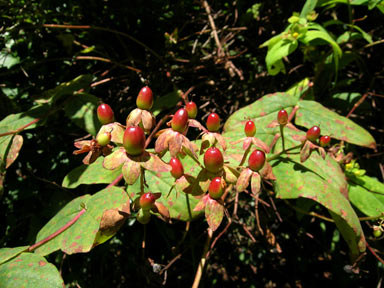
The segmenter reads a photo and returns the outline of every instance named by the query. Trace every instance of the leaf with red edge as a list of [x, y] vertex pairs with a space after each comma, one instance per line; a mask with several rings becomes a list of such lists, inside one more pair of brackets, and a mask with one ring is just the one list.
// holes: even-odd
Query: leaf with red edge
[[236, 188], [237, 192], [241, 192], [246, 190], [249, 185], [250, 179], [251, 175], [252, 177], [253, 172], [251, 169], [247, 168], [245, 168], [240, 174], [236, 183]]
[[19, 154], [19, 152], [23, 144], [23, 137], [20, 135], [15, 135], [12, 140], [12, 142], [9, 150], [7, 155], [6, 162], [6, 169], [15, 161]]
[[124, 148], [122, 147], [120, 147], [109, 155], [105, 157], [103, 163], [103, 167], [106, 169], [113, 170], [119, 167], [124, 163], [129, 160], [129, 159]]
[[210, 199], [209, 194], [205, 194], [207, 195], [202, 196], [199, 201], [194, 208], [193, 211], [197, 211], [196, 212], [204, 210], [206, 206], [207, 201]]
[[205, 215], [207, 222], [209, 226], [212, 230], [213, 231], [217, 230], [221, 223], [224, 215], [224, 206], [217, 201], [213, 199], [209, 199], [206, 203], [205, 210]]
[[124, 179], [128, 185], [131, 185], [135, 183], [139, 177], [141, 172], [141, 166], [139, 162], [135, 162], [135, 161], [130, 160], [126, 162], [125, 162], [122, 168], [122, 171]]
[[256, 196], [260, 191], [261, 187], [261, 178], [259, 174], [260, 173], [255, 172], [252, 174], [251, 181], [251, 189], [252, 193]]
[[162, 216], [163, 220], [167, 222], [168, 222], [170, 218], [170, 214], [168, 209], [163, 203], [159, 202], [155, 202], [154, 206], [152, 210], [153, 210], [153, 212], [157, 213]]

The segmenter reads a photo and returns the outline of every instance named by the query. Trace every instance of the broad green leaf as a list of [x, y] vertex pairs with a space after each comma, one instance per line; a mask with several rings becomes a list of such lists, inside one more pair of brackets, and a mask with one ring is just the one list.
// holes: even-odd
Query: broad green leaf
[[72, 121], [79, 127], [83, 129], [92, 135], [96, 135], [100, 127], [100, 124], [97, 115], [96, 110], [98, 105], [99, 99], [91, 94], [83, 93], [79, 93], [74, 95], [72, 99], [64, 106], [64, 110], [67, 117]]
[[66, 175], [63, 180], [62, 185], [63, 187], [72, 189], [77, 187], [82, 184], [109, 184], [118, 177], [121, 173], [120, 167], [113, 170], [108, 170], [103, 167], [103, 157], [99, 157], [95, 162], [89, 165], [82, 165], [76, 168]]
[[31, 253], [23, 253], [14, 259], [1, 265], [0, 266], [0, 279], [1, 287], [14, 288], [26, 287], [47, 288], [60, 288], [64, 287], [64, 283], [57, 268], [52, 264], [46, 261], [45, 257]]
[[126, 211], [126, 206], [129, 201], [127, 194], [122, 188], [113, 186], [104, 189], [91, 196], [87, 195], [74, 199], [69, 203], [45, 225], [39, 233], [36, 241], [39, 241], [50, 235], [56, 231], [71, 220], [85, 207], [86, 210], [73, 225], [53, 239], [35, 250], [37, 254], [46, 255], [59, 249], [68, 254], [87, 252], [91, 250], [95, 244], [100, 244], [114, 235], [105, 236], [104, 234], [100, 240], [99, 227], [102, 216], [105, 210], [116, 209]]
[[370, 134], [370, 133], [363, 128], [347, 118], [343, 117], [321, 105], [321, 104], [314, 101], [303, 100], [299, 102], [299, 109], [296, 114], [295, 124], [308, 128], [317, 125], [321, 128], [322, 135], [329, 135], [333, 138], [345, 141], [354, 144], [371, 148], [375, 148], [376, 144], [374, 139]]
[[162, 110], [173, 108], [181, 98], [179, 92], [176, 90], [173, 91], [165, 95], [155, 99], [154, 104], [152, 110], [154, 115], [157, 116]]
[[8, 248], [1, 248], [0, 251], [0, 265], [15, 257], [24, 251], [26, 251], [27, 250], [29, 246], [20, 246], [22, 247]]
[[384, 195], [384, 184], [376, 179], [372, 177], [366, 175], [360, 176], [356, 176], [352, 173], [348, 173], [348, 177], [349, 181], [359, 185], [363, 187], [369, 191], [373, 192], [377, 194]]
[[266, 62], [268, 71], [271, 75], [275, 75], [279, 73], [280, 72], [285, 72], [284, 65], [282, 62], [282, 59], [290, 54], [295, 51], [298, 46], [298, 43], [295, 39], [294, 41], [287, 39], [282, 39], [270, 48], [268, 48], [268, 51], [266, 57]]
[[349, 199], [353, 205], [366, 215], [371, 217], [378, 216], [382, 213], [384, 213], [384, 194], [379, 194], [368, 190], [361, 186], [354, 183], [350, 183], [349, 188]]
[[300, 17], [306, 17], [309, 13], [315, 9], [317, 2], [317, 0], [306, 0], [306, 1], [300, 13]]

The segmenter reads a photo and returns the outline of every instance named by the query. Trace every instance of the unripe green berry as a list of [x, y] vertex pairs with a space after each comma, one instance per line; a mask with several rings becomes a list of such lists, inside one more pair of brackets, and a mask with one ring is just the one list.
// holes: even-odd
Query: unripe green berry
[[96, 140], [99, 145], [101, 146], [105, 146], [109, 144], [111, 139], [111, 133], [109, 132], [101, 132], [103, 133], [99, 133], [96, 137]]
[[286, 125], [288, 121], [288, 114], [286, 110], [283, 109], [278, 112], [278, 114], [277, 119], [279, 124], [282, 125]]
[[142, 194], [139, 201], [140, 205], [140, 207], [144, 210], [150, 210], [153, 206], [156, 200], [156, 198], [154, 194], [150, 192], [149, 192]]
[[325, 136], [321, 136], [319, 140], [319, 143], [321, 147], [324, 147], [329, 146], [331, 140], [330, 136], [326, 135]]
[[104, 125], [114, 122], [114, 113], [111, 107], [107, 104], [102, 104], [98, 106], [97, 111], [97, 116], [101, 124]]
[[221, 177], [215, 177], [211, 182], [208, 189], [209, 195], [212, 199], [219, 199], [223, 194], [225, 189], [224, 184], [225, 184], [222, 179]]
[[137, 126], [130, 126], [125, 130], [123, 138], [123, 145], [129, 155], [136, 156], [142, 154], [144, 150], [146, 139], [145, 140], [145, 135], [143, 129]]
[[220, 126], [220, 117], [215, 113], [210, 113], [207, 119], [206, 123], [207, 129], [211, 132], [215, 132], [219, 130]]
[[145, 110], [149, 110], [152, 108], [153, 104], [153, 94], [151, 89], [147, 86], [146, 86], [142, 88], [139, 93], [136, 100], [136, 104], [139, 109]]
[[319, 138], [321, 131], [319, 127], [318, 126], [314, 126], [312, 127], [308, 130], [306, 134], [306, 138], [311, 141], [314, 142]]
[[250, 120], [246, 122], [244, 129], [244, 131], [247, 137], [253, 137], [256, 133], [256, 127], [254, 122]]
[[223, 156], [221, 152], [218, 148], [215, 147], [211, 147], [205, 152], [204, 157], [204, 163], [205, 167], [209, 172], [216, 173], [222, 170], [224, 162], [224, 160]]
[[148, 211], [150, 210], [146, 210], [140, 209], [136, 217], [137, 221], [141, 223], [142, 224], [148, 224], [150, 220], [151, 216], [150, 212]]
[[382, 232], [379, 226], [374, 226], [373, 233], [374, 237], [378, 238], [379, 237], [382, 235]]
[[172, 119], [171, 124], [172, 129], [175, 131], [182, 133], [186, 128], [188, 120], [188, 113], [186, 109], [182, 108], [178, 110], [177, 110]]
[[190, 101], [190, 102], [187, 103], [185, 109], [187, 110], [189, 119], [195, 119], [197, 115], [198, 109], [197, 111], [197, 106], [195, 102]]
[[264, 152], [260, 150], [256, 150], [252, 152], [252, 153], [249, 157], [248, 161], [248, 165], [250, 169], [256, 172], [258, 171], [264, 166], [266, 158]]
[[181, 162], [178, 158], [174, 157], [172, 157], [169, 163], [172, 169], [171, 172], [170, 170], [172, 176], [176, 179], [177, 179], [183, 176], [184, 175], [184, 171], [183, 166]]

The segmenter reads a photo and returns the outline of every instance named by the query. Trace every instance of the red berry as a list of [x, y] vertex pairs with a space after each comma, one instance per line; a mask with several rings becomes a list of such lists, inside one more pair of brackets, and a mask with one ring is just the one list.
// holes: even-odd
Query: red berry
[[136, 100], [136, 104], [139, 109], [145, 110], [149, 110], [152, 108], [153, 102], [153, 94], [151, 89], [147, 86], [146, 86], [142, 88], [139, 93]]
[[184, 171], [183, 166], [181, 162], [178, 158], [174, 157], [172, 157], [169, 163], [172, 168], [171, 172], [170, 170], [172, 176], [177, 179], [184, 175]]
[[215, 132], [219, 130], [220, 126], [220, 117], [215, 113], [210, 113], [208, 117], [206, 123], [207, 129], [211, 132]]
[[223, 156], [221, 152], [218, 148], [214, 147], [208, 148], [204, 155], [204, 163], [205, 167], [209, 172], [216, 173], [220, 171], [223, 167], [224, 161]]
[[111, 133], [109, 132], [102, 132], [104, 133], [99, 133], [96, 137], [96, 139], [97, 143], [101, 146], [105, 146], [109, 144], [111, 139]]
[[190, 102], [187, 103], [185, 109], [186, 109], [188, 113], [188, 117], [191, 119], [195, 119], [198, 111], [197, 112], [197, 107], [195, 102], [190, 101]]
[[308, 130], [306, 134], [306, 138], [311, 141], [314, 142], [319, 138], [321, 132], [319, 127], [318, 126], [314, 126], [312, 127]]
[[108, 124], [114, 122], [114, 113], [111, 107], [107, 104], [102, 104], [98, 106], [97, 111], [97, 116], [99, 120], [102, 125]]
[[246, 122], [244, 129], [244, 131], [247, 137], [253, 137], [255, 135], [256, 131], [256, 127], [253, 121], [250, 120]]
[[126, 150], [128, 154], [133, 156], [140, 155], [144, 150], [145, 143], [146, 141], [143, 129], [137, 126], [130, 126], [132, 127], [127, 127], [127, 128], [124, 133], [123, 140], [123, 145]]
[[248, 161], [248, 165], [250, 169], [256, 172], [258, 171], [264, 166], [265, 162], [265, 154], [263, 151], [259, 150], [256, 150], [252, 152], [252, 153], [249, 157]]
[[221, 177], [215, 177], [211, 182], [208, 189], [210, 197], [214, 199], [218, 199], [223, 195], [224, 191], [224, 184]]
[[286, 125], [288, 121], [288, 114], [286, 110], [283, 109], [278, 112], [278, 114], [277, 119], [279, 124], [282, 125]]
[[171, 126], [173, 130], [181, 133], [185, 130], [188, 120], [188, 113], [186, 109], [182, 108], [181, 107], [174, 115], [171, 124]]
[[149, 192], [142, 194], [139, 201], [140, 205], [140, 207], [144, 210], [150, 210], [155, 202], [156, 200], [156, 198], [154, 194], [150, 192]]
[[331, 140], [330, 136], [326, 135], [322, 136], [321, 136], [319, 140], [319, 143], [321, 147], [325, 147], [329, 145]]

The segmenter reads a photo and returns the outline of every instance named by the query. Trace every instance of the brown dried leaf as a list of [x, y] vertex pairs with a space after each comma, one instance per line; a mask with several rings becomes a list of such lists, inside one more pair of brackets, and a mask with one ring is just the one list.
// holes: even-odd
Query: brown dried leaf
[[152, 129], [156, 124], [155, 116], [154, 116], [152, 112], [144, 110], [143, 110], [141, 115], [141, 119], [142, 125], [144, 129], [145, 132], [147, 133], [152, 130]]
[[266, 180], [276, 180], [276, 178], [274, 174], [273, 173], [271, 165], [267, 162], [266, 161], [263, 167], [259, 172], [262, 178]]
[[114, 234], [120, 229], [128, 215], [119, 211], [116, 207], [115, 209], [109, 209], [104, 211], [101, 219], [99, 228], [101, 232], [105, 235], [112, 235]]
[[175, 133], [173, 133], [173, 137], [170, 139], [169, 140], [168, 146], [171, 157], [175, 157], [181, 152], [183, 141], [183, 135], [177, 132]]
[[138, 126], [141, 121], [142, 117], [142, 110], [138, 108], [135, 108], [137, 109], [132, 110], [128, 116], [127, 115], [126, 121], [126, 125], [127, 127], [132, 126]]
[[208, 130], [198, 121], [194, 119], [189, 119], [188, 122], [188, 126], [191, 127], [197, 128], [202, 131], [207, 132]]
[[159, 202], [155, 202], [154, 206], [152, 210], [156, 213], [159, 213], [161, 215], [161, 219], [165, 221], [165, 222], [169, 222], [170, 220], [170, 214], [168, 208], [163, 204]]
[[6, 169], [15, 161], [19, 154], [19, 152], [23, 144], [23, 137], [20, 135], [15, 135], [13, 138], [12, 143], [7, 155], [6, 160]]

